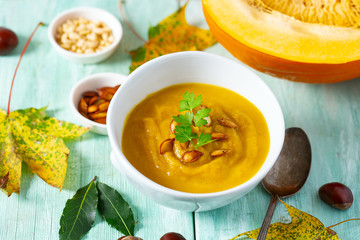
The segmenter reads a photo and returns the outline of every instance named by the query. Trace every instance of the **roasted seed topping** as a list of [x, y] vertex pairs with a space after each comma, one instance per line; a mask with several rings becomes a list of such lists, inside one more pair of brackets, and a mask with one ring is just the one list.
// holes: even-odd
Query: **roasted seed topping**
[[160, 154], [164, 154], [166, 152], [173, 151], [173, 146], [175, 138], [170, 138], [172, 139], [167, 139], [162, 142], [160, 146]]
[[231, 128], [237, 128], [237, 125], [233, 122], [231, 120], [224, 118], [220, 118], [222, 119], [218, 119], [219, 124], [220, 124], [226, 127]]
[[218, 149], [220, 150], [216, 150], [212, 151], [210, 155], [212, 156], [210, 157], [217, 157], [222, 156], [229, 152], [231, 150], [225, 149]]
[[226, 134], [222, 133], [211, 133], [211, 139], [214, 140], [220, 140], [227, 139], [228, 137]]
[[179, 124], [176, 123], [174, 119], [172, 119], [172, 121], [170, 123], [170, 131], [173, 135], [175, 132], [175, 127]]
[[201, 152], [196, 150], [191, 150], [193, 151], [188, 151], [183, 154], [185, 155], [183, 155], [181, 160], [185, 163], [189, 163], [197, 161], [201, 156], [203, 156], [204, 153]]

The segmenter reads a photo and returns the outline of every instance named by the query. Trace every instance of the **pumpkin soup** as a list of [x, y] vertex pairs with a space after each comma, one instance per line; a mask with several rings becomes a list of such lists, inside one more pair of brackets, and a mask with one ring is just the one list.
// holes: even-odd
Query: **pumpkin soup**
[[[132, 165], [145, 176], [161, 185], [176, 190], [193, 193], [208, 193], [226, 190], [244, 183], [258, 172], [265, 160], [269, 150], [270, 140], [267, 124], [261, 112], [248, 100], [236, 93], [227, 89], [207, 84], [180, 84], [163, 89], [148, 96], [133, 109], [126, 118], [122, 139], [122, 150], [125, 156]], [[185, 99], [192, 99], [195, 105], [187, 110]]]

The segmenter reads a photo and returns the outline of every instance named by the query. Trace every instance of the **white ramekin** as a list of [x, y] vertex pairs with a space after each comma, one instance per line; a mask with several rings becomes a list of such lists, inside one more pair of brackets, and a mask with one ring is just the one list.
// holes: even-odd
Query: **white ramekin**
[[[48, 29], [48, 37], [51, 44], [58, 54], [64, 58], [70, 61], [86, 64], [99, 62], [104, 60], [114, 53], [121, 40], [123, 33], [122, 27], [118, 19], [114, 16], [108, 12], [102, 9], [91, 7], [77, 7], [63, 12], [54, 18], [51, 22]], [[100, 21], [106, 23], [108, 27], [112, 29], [114, 40], [112, 44], [103, 50], [95, 53], [85, 54], [81, 54], [72, 52], [62, 48], [56, 41], [55, 37], [58, 28], [69, 19], [75, 19], [81, 17], [91, 20], [95, 20]]]
[[70, 93], [69, 98], [69, 103], [72, 111], [77, 120], [84, 126], [89, 127], [91, 131], [99, 134], [106, 135], [107, 133], [107, 125], [95, 122], [82, 116], [78, 110], [78, 105], [83, 93], [87, 91], [95, 91], [99, 88], [106, 87], [106, 86], [113, 87], [117, 85], [121, 84], [120, 89], [125, 82], [127, 77], [124, 75], [116, 73], [105, 72], [103, 73], [99, 73], [88, 76], [82, 79], [76, 84], [73, 87]]

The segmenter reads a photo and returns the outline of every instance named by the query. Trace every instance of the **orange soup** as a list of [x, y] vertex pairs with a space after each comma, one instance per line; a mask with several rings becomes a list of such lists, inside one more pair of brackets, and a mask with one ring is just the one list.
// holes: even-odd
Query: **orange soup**
[[[133, 109], [126, 118], [122, 139], [122, 150], [125, 156], [134, 167], [148, 178], [159, 184], [172, 189], [192, 193], [208, 193], [226, 190], [239, 185], [247, 181], [257, 173], [263, 164], [268, 154], [270, 143], [269, 131], [264, 117], [257, 107], [240, 95], [227, 89], [216, 86], [204, 84], [180, 84], [163, 89], [148, 96]], [[185, 92], [190, 92], [202, 96], [202, 105], [194, 109], [194, 113], [201, 108], [211, 108], [209, 115], [206, 119], [207, 124], [198, 127], [192, 126], [192, 133], [197, 134], [206, 133], [211, 134], [213, 142], [195, 148], [197, 139], [182, 144], [175, 138], [172, 118], [179, 115], [179, 104]], [[189, 152], [199, 154], [193, 154], [197, 160], [185, 158]], [[160, 145], [163, 150], [166, 143], [165, 151], [160, 151]]]

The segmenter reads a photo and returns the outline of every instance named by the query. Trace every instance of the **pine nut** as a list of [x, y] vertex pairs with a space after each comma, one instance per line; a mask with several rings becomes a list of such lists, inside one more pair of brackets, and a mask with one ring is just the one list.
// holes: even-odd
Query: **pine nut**
[[67, 50], [78, 53], [85, 54], [90, 54], [96, 52], [101, 51], [112, 44], [114, 40], [114, 37], [110, 28], [103, 22], [94, 20], [94, 21], [80, 17], [77, 19], [68, 20], [58, 28], [57, 27], [56, 40], [61, 47]]

